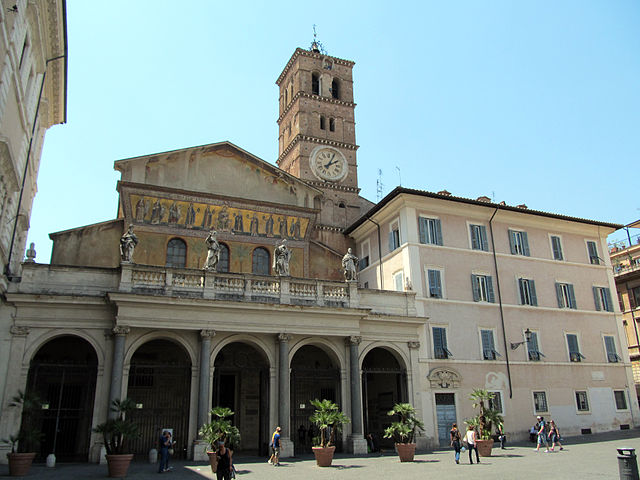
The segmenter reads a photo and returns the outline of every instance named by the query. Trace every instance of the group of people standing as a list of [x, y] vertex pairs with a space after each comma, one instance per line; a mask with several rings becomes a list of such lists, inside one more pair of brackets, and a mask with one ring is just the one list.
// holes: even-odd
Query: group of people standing
[[468, 449], [469, 455], [469, 463], [473, 465], [473, 453], [475, 450], [476, 462], [480, 463], [479, 455], [477, 447], [477, 436], [474, 426], [469, 425], [466, 432], [463, 437], [456, 424], [454, 423], [450, 432], [451, 441], [451, 445], [454, 449], [455, 453], [455, 460], [456, 464], [460, 464], [460, 454], [464, 449]]
[[[535, 451], [538, 452], [543, 444], [545, 445], [544, 453], [553, 452], [557, 444], [560, 450], [564, 450], [560, 442], [560, 432], [553, 419], [547, 423], [542, 416], [538, 416], [536, 425], [531, 429], [535, 429], [536, 435], [536, 441], [537, 445]], [[549, 443], [551, 443], [551, 448], [549, 448]]]

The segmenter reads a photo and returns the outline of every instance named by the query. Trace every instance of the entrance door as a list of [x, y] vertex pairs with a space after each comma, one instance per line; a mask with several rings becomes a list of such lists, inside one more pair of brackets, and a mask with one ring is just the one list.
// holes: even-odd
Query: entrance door
[[435, 393], [439, 445], [443, 447], [450, 445], [450, 431], [453, 423], [457, 423], [456, 416], [455, 395], [452, 393]]

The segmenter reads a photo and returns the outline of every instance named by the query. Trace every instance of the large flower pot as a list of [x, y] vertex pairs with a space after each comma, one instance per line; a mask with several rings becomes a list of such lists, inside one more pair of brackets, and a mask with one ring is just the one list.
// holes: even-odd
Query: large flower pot
[[414, 459], [416, 444], [414, 443], [396, 443], [395, 445], [399, 458], [401, 462], [412, 462]]
[[329, 447], [312, 447], [313, 452], [316, 458], [317, 466], [322, 467], [326, 467], [331, 466], [333, 457], [335, 450], [336, 446], [331, 446]]
[[493, 438], [486, 440], [476, 440], [478, 451], [479, 456], [486, 457], [490, 457], [492, 449], [494, 442]]
[[216, 452], [212, 451], [206, 451], [207, 455], [208, 455], [211, 468], [212, 472], [216, 474], [217, 466], [218, 462]]
[[107, 454], [106, 457], [108, 468], [109, 477], [121, 478], [126, 476], [131, 462], [133, 458], [134, 454], [127, 454], [111, 455]]
[[26, 476], [37, 453], [9, 453], [7, 454], [9, 465], [9, 470], [10, 476]]

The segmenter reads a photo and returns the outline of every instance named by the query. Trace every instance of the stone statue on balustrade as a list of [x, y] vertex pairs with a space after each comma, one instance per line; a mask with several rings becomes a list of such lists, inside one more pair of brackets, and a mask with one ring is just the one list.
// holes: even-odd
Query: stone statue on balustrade
[[135, 247], [138, 243], [138, 239], [133, 231], [134, 227], [131, 223], [126, 232], [122, 236], [120, 240], [120, 245], [121, 263], [133, 263], [133, 255]]
[[205, 241], [207, 246], [207, 257], [205, 261], [204, 270], [209, 271], [216, 272], [218, 263], [220, 258], [221, 247], [216, 237], [216, 230], [211, 230], [208, 235]]
[[347, 282], [357, 281], [357, 270], [356, 268], [358, 260], [356, 256], [352, 254], [352, 249], [349, 247], [347, 253], [343, 256], [342, 261], [342, 265], [343, 269], [344, 277]]
[[290, 276], [290, 272], [289, 265], [292, 254], [291, 250], [287, 246], [287, 240], [283, 239], [279, 245], [276, 248], [274, 252], [273, 266], [273, 270], [276, 276]]

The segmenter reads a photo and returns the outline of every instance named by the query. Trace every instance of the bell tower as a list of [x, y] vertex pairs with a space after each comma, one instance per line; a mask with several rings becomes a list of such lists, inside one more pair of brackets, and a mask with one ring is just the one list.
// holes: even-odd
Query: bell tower
[[[315, 199], [314, 206], [322, 210], [316, 229], [329, 231], [340, 237], [341, 231], [364, 213], [369, 203], [358, 195], [357, 169], [355, 131], [354, 102], [352, 70], [355, 62], [327, 55], [322, 51], [319, 43], [314, 40], [309, 50], [297, 48], [275, 83], [279, 86], [279, 153], [277, 164], [280, 168], [321, 190], [323, 195]], [[317, 239], [340, 250], [346, 245], [344, 239], [331, 239], [332, 235], [318, 232]]]

